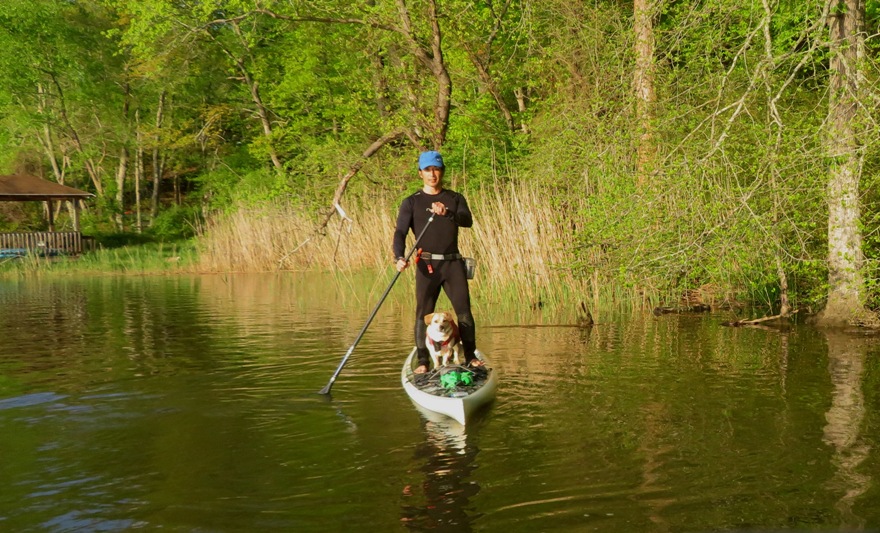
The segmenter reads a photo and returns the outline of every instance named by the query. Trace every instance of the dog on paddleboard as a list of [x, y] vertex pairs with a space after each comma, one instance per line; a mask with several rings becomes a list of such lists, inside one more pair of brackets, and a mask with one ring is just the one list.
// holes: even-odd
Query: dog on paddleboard
[[427, 326], [426, 344], [435, 369], [440, 367], [441, 360], [443, 367], [449, 363], [451, 357], [456, 364], [461, 364], [464, 359], [462, 345], [458, 327], [451, 312], [435, 312], [425, 316], [424, 320]]

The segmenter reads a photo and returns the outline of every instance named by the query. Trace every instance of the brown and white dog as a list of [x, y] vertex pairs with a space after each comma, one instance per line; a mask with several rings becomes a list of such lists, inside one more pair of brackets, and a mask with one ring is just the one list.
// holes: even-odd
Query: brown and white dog
[[438, 368], [442, 356], [442, 366], [447, 365], [451, 356], [456, 364], [462, 364], [463, 358], [462, 354], [463, 350], [458, 327], [451, 312], [436, 312], [423, 317], [427, 325], [426, 342], [434, 367]]

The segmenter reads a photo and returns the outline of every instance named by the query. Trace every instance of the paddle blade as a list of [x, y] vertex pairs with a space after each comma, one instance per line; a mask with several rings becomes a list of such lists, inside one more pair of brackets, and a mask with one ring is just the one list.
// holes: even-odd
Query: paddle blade
[[331, 390], [331, 388], [335, 380], [336, 375], [334, 375], [332, 379], [327, 383], [324, 388], [317, 392], [322, 395], [329, 395]]

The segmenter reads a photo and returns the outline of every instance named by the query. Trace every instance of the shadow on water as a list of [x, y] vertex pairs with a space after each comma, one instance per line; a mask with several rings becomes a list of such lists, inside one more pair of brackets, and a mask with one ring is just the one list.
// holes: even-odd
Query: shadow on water
[[463, 532], [472, 531], [472, 522], [480, 516], [474, 512], [471, 500], [481, 489], [471, 478], [477, 467], [475, 460], [479, 450], [467, 433], [473, 434], [479, 424], [479, 418], [466, 427], [447, 417], [433, 413], [413, 404], [420, 414], [425, 440], [416, 447], [414, 458], [421, 466], [423, 479], [420, 485], [409, 484], [404, 488], [401, 509], [401, 523], [411, 531], [448, 531]]

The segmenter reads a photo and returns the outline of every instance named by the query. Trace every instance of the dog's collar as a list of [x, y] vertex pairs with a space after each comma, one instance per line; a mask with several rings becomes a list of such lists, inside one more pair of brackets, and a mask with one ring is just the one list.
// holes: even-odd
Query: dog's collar
[[437, 341], [428, 336], [427, 339], [434, 345], [434, 349], [439, 351], [442, 347], [447, 345], [451, 343], [452, 338], [451, 336], [447, 339], [444, 341]]

